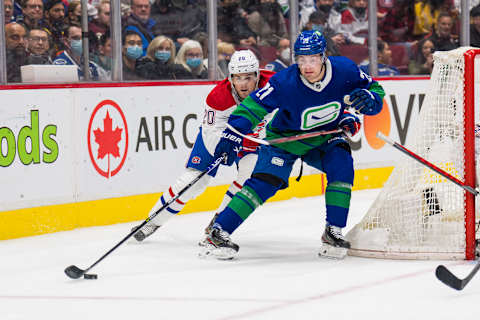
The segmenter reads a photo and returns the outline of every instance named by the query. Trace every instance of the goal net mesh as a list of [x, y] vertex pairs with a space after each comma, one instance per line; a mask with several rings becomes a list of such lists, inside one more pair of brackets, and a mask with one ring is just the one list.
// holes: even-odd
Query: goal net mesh
[[[399, 155], [394, 170], [375, 201], [361, 222], [356, 225], [347, 235], [352, 247], [348, 254], [368, 257], [408, 259], [465, 259], [465, 230], [464, 193], [463, 189], [421, 164], [395, 150]], [[434, 67], [426, 96], [413, 132], [407, 139], [406, 147], [425, 159], [434, 164], [458, 179], [464, 182], [464, 53], [467, 49], [462, 48], [447, 52], [437, 52], [434, 56]]]

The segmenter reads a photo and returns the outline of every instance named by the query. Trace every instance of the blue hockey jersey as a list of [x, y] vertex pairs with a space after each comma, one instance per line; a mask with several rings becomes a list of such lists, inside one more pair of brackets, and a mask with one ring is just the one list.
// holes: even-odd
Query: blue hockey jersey
[[[254, 92], [242, 102], [232, 114], [228, 123], [243, 133], [249, 133], [265, 115], [277, 110], [274, 117], [270, 122], [267, 128], [267, 138], [292, 135], [311, 131], [330, 130], [336, 129], [346, 106], [343, 98], [356, 88], [364, 88], [377, 93], [381, 100], [384, 95], [383, 89], [376, 81], [359, 69], [355, 63], [346, 57], [329, 57], [325, 64], [326, 70], [323, 79], [313, 84], [309, 82], [301, 76], [298, 66], [295, 64], [274, 75], [266, 86]], [[308, 139], [314, 146], [323, 143], [321, 137]]]

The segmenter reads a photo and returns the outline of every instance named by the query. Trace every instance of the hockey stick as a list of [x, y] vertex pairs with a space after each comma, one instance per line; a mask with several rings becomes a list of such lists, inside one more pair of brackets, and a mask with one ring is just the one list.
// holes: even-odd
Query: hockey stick
[[227, 127], [235, 133], [253, 142], [264, 145], [271, 145], [300, 140], [325, 135], [344, 132], [340, 129], [336, 129], [327, 131], [320, 131], [301, 134], [285, 137], [277, 138], [275, 139], [265, 140], [257, 138], [243, 134], [227, 123]]
[[479, 191], [465, 184], [465, 183], [454, 177], [445, 171], [423, 158], [411, 151], [406, 148], [402, 145], [385, 136], [382, 132], [378, 132], [377, 137], [383, 140], [394, 147], [407, 155], [415, 160], [428, 167], [442, 176], [454, 183], [460, 187], [476, 196], [479, 194]]
[[[467, 185], [461, 181], [452, 176], [443, 170], [414, 153], [403, 146], [387, 137], [378, 131], [377, 136], [378, 137], [399, 150], [426, 166], [433, 170], [442, 176], [446, 178], [462, 188], [476, 196], [480, 193], [475, 189]], [[454, 289], [458, 290], [462, 290], [469, 282], [473, 277], [480, 269], [480, 260], [472, 270], [466, 278], [462, 279], [458, 278], [452, 273], [443, 265], [437, 266], [435, 274], [440, 281]]]
[[450, 272], [445, 266], [441, 265], [438, 266], [435, 273], [437, 278], [442, 282], [452, 288], [458, 290], [462, 290], [470, 281], [473, 277], [480, 269], [480, 261], [479, 261], [465, 279], [461, 279]]
[[149, 217], [143, 222], [135, 228], [126, 236], [112, 248], [85, 270], [81, 269], [74, 265], [69, 266], [64, 270], [67, 276], [73, 279], [79, 279], [82, 275], [86, 279], [96, 279], [98, 275], [92, 274], [86, 274], [90, 270], [105, 258], [115, 250], [145, 225], [154, 218], [163, 210], [175, 201], [182, 195], [191, 187], [196, 183], [205, 175], [213, 171], [224, 160], [225, 156], [222, 156], [215, 160], [215, 162], [210, 165], [207, 170], [202, 172], [187, 185], [183, 189], [179, 191], [177, 195], [165, 203], [162, 207], [157, 210]]

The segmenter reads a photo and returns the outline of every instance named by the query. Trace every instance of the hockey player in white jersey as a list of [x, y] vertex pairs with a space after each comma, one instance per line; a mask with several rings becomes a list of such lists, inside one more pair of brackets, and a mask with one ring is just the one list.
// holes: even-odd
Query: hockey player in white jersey
[[[201, 173], [206, 170], [215, 160], [213, 154], [220, 139], [220, 135], [226, 127], [227, 121], [231, 113], [243, 99], [256, 89], [264, 87], [274, 73], [266, 70], [259, 70], [259, 62], [255, 55], [249, 50], [241, 50], [234, 53], [229, 64], [229, 76], [217, 85], [206, 98], [205, 105], [204, 117], [184, 172], [173, 185], [167, 188], [150, 212], [149, 217], [154, 213]], [[142, 241], [152, 234], [170, 218], [180, 212], [188, 201], [203, 193], [210, 181], [216, 174], [216, 169], [209, 174], [204, 176], [175, 201], [137, 232], [133, 235], [137, 241]], [[257, 159], [256, 145], [247, 143], [243, 147], [236, 160], [238, 171], [237, 176], [227, 191], [222, 203], [218, 209], [219, 213], [242, 186], [245, 180], [249, 178]], [[208, 226], [206, 232], [210, 231]]]

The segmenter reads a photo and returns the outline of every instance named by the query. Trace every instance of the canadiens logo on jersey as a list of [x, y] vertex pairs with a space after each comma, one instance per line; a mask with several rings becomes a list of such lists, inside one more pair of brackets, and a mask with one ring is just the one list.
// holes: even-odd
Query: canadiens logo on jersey
[[324, 125], [333, 121], [339, 117], [341, 110], [341, 105], [338, 101], [334, 101], [323, 105], [311, 107], [304, 110], [301, 117], [301, 130], [309, 130], [316, 127]]
[[196, 164], [200, 164], [201, 160], [201, 158], [197, 156], [194, 156], [191, 161], [192, 161], [192, 163]]

